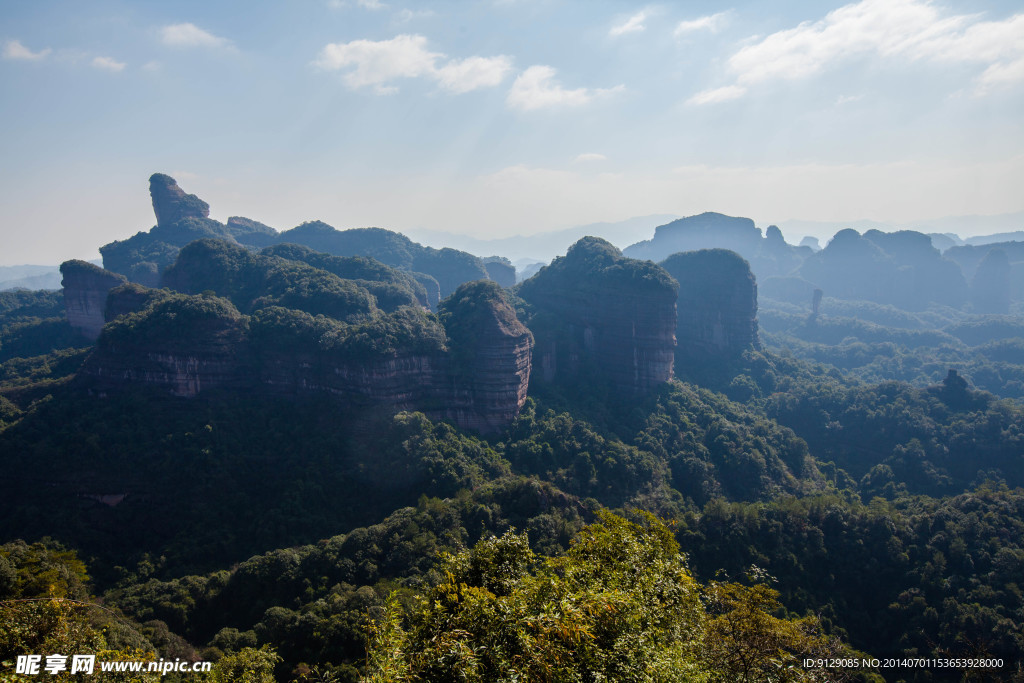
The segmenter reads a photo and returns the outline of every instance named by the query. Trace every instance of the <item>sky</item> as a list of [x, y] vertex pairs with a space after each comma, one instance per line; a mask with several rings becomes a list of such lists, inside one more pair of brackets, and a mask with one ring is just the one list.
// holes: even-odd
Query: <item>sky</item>
[[153, 226], [147, 177], [163, 172], [211, 204], [211, 217], [247, 216], [283, 230], [317, 218], [335, 226], [444, 231], [484, 238], [521, 235], [652, 214], [690, 215], [710, 210], [753, 218], [759, 226], [792, 220], [913, 222], [949, 216], [1013, 213], [1024, 210], [1024, 11], [1018, 0], [688, 1], [667, 3], [549, 0], [392, 1], [388, 0], [279, 0], [275, 2], [0, 0], [0, 266], [97, 257], [97, 246]]

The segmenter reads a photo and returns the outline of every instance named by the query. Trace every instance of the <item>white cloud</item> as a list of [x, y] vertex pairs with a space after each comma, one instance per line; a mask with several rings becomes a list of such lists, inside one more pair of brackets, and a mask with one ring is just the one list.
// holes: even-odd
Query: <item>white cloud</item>
[[715, 33], [722, 27], [728, 16], [727, 11], [701, 17], [697, 19], [681, 21], [674, 30], [673, 34], [676, 38], [694, 32], [705, 30]]
[[694, 104], [698, 105], [718, 103], [737, 99], [743, 96], [747, 91], [745, 87], [733, 85], [703, 91], [696, 94], [687, 100], [687, 104]]
[[456, 93], [463, 93], [480, 88], [497, 86], [511, 69], [511, 59], [505, 56], [489, 57], [471, 57], [461, 60], [451, 60], [439, 66], [438, 62], [446, 57], [443, 53], [430, 52], [427, 48], [427, 40], [424, 36], [403, 34], [384, 41], [358, 40], [347, 43], [331, 43], [324, 47], [315, 63], [320, 68], [333, 71], [348, 69], [343, 76], [344, 83], [354, 89], [372, 85], [379, 94], [389, 94], [397, 91], [397, 87], [388, 84], [396, 79], [425, 77], [436, 81], [442, 89]]
[[[381, 10], [386, 8], [388, 6], [377, 0], [355, 0], [355, 5], [364, 9], [375, 10]], [[347, 0], [328, 0], [327, 5], [334, 9], [339, 9], [346, 8], [352, 4]]]
[[493, 87], [500, 84], [512, 67], [511, 59], [505, 56], [499, 56], [494, 58], [472, 57], [459, 61], [452, 61], [437, 69], [436, 76], [441, 87], [449, 91], [460, 94], [483, 87]]
[[434, 16], [434, 11], [429, 9], [423, 10], [412, 10], [407, 8], [403, 8], [395, 14], [395, 20], [399, 22], [406, 22], [429, 17]]
[[37, 52], [32, 51], [17, 40], [11, 40], [5, 44], [3, 52], [3, 57], [9, 59], [33, 61], [37, 61], [43, 59], [51, 53], [51, 48], [46, 48]]
[[93, 67], [114, 72], [120, 72], [125, 68], [126, 64], [109, 57], [102, 56], [98, 56], [93, 59], [91, 63]]
[[568, 90], [562, 87], [555, 79], [556, 69], [545, 65], [536, 65], [530, 67], [518, 76], [508, 94], [506, 101], [509, 106], [526, 111], [544, 108], [567, 106], [574, 107], [588, 104], [597, 97], [604, 96], [624, 89], [623, 84], [610, 89], [598, 89], [580, 88]]
[[574, 159], [574, 163], [579, 163], [596, 162], [605, 161], [608, 159], [605, 155], [598, 153], [581, 153]]
[[162, 42], [166, 45], [177, 47], [230, 47], [231, 43], [226, 39], [215, 35], [198, 27], [191, 23], [180, 23], [163, 27], [160, 32]]
[[644, 22], [648, 16], [646, 11], [640, 11], [632, 16], [623, 23], [612, 27], [609, 32], [609, 36], [616, 37], [628, 33], [637, 32], [641, 32], [645, 30]]
[[928, 0], [862, 0], [832, 11], [819, 21], [803, 23], [793, 28], [774, 33], [737, 51], [728, 61], [728, 68], [735, 76], [735, 86], [744, 87], [774, 80], [796, 80], [814, 76], [839, 63], [857, 58], [872, 57], [889, 60], [926, 61], [949, 64], [978, 64], [986, 67], [978, 79], [979, 92], [993, 86], [1024, 81], [1024, 22], [1024, 13], [999, 21], [981, 21], [977, 15], [945, 15]]
[[1002, 62], [990, 65], [982, 74], [979, 78], [979, 88], [984, 91], [993, 86], [999, 86], [1024, 81], [1024, 57], [1009, 63]]

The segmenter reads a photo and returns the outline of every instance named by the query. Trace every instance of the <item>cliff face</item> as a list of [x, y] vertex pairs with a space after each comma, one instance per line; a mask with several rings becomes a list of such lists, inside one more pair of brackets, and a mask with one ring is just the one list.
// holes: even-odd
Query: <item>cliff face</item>
[[185, 218], [209, 218], [209, 205], [195, 195], [185, 193], [170, 176], [158, 173], [152, 175], [150, 179], [150, 192], [153, 206], [158, 226], [163, 227], [175, 224]]
[[64, 297], [66, 314], [69, 324], [86, 337], [94, 340], [98, 338], [105, 322], [104, 314], [108, 292], [113, 288], [125, 282], [125, 277], [110, 272], [84, 261], [72, 260], [62, 264], [60, 268], [63, 278]]
[[510, 288], [516, 284], [516, 271], [514, 266], [506, 260], [494, 256], [484, 260], [484, 264], [489, 278], [503, 287]]
[[533, 335], [519, 320], [497, 284], [489, 281], [479, 281], [461, 285], [455, 293], [441, 304], [439, 314], [444, 324], [451, 349], [449, 375], [454, 379], [451, 405], [446, 407], [448, 418], [484, 432], [509, 424], [515, 418], [526, 399], [532, 361]]
[[[146, 286], [159, 287], [163, 271], [174, 263], [181, 249], [195, 240], [213, 238], [258, 249], [295, 243], [333, 256], [370, 258], [407, 273], [425, 288], [424, 300], [434, 311], [440, 299], [448, 296], [462, 283], [489, 278], [487, 268], [479, 257], [459, 250], [430, 248], [414, 242], [402, 234], [379, 228], [338, 230], [320, 221], [311, 221], [282, 233], [257, 221], [243, 217], [232, 217], [224, 224], [209, 218], [209, 205], [195, 195], [186, 193], [170, 176], [158, 173], [150, 177], [150, 194], [158, 225], [147, 232], [139, 232], [130, 238], [109, 243], [100, 248], [105, 268]], [[507, 269], [499, 274], [504, 284], [514, 284]]]
[[674, 254], [660, 264], [679, 283], [677, 341], [677, 357], [683, 365], [705, 360], [734, 358], [748, 348], [760, 348], [757, 321], [757, 284], [747, 262], [735, 252], [721, 249], [712, 249]]
[[676, 286], [667, 273], [655, 264], [626, 258], [612, 245], [598, 238], [588, 237], [579, 241], [562, 257], [519, 286], [518, 294], [535, 308], [529, 325], [536, 338], [534, 361], [543, 380], [554, 381], [576, 377], [582, 372], [592, 373], [609, 381], [615, 389], [628, 396], [640, 395], [671, 378], [675, 345], [676, 311]]
[[[333, 395], [350, 413], [364, 409], [419, 410], [433, 419], [450, 419], [460, 427], [489, 433], [514, 421], [527, 395], [533, 339], [504, 299], [493, 283], [472, 283], [455, 292], [463, 306], [446, 312], [444, 328], [426, 313], [400, 313], [393, 319], [401, 322], [400, 315], [419, 315], [427, 333], [416, 329], [410, 339], [392, 346], [367, 349], [365, 337], [384, 324], [379, 319], [360, 327], [334, 323], [322, 337], [324, 321], [296, 311], [282, 313], [284, 323], [272, 330], [259, 316], [243, 316], [224, 298], [170, 294], [153, 297], [145, 310], [118, 318], [107, 327], [80, 375], [89, 390], [101, 395], [143, 385], [174, 396], [195, 397], [211, 391], [226, 390], [281, 396]], [[123, 311], [144, 303], [139, 292], [127, 286], [114, 299]], [[334, 343], [347, 332], [349, 339]]]

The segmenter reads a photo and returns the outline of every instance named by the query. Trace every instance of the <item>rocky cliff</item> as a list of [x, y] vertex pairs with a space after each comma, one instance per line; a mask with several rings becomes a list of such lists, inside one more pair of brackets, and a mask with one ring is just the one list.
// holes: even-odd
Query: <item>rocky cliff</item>
[[179, 187], [174, 179], [164, 174], [157, 173], [150, 176], [150, 191], [152, 203], [158, 226], [163, 227], [170, 226], [186, 218], [209, 218], [209, 205], [194, 194], [187, 194]]
[[[225, 224], [209, 218], [209, 205], [194, 195], [185, 193], [170, 176], [157, 173], [150, 178], [150, 193], [158, 224], [147, 232], [139, 232], [130, 238], [109, 243], [100, 248], [105, 268], [124, 275], [131, 281], [151, 287], [159, 286], [163, 271], [174, 263], [181, 248], [198, 239], [215, 238], [253, 248], [266, 248], [276, 245], [297, 244], [319, 252], [341, 257], [366, 257], [406, 272], [425, 288], [424, 298], [434, 311], [441, 298], [447, 297], [462, 283], [489, 278], [487, 269], [480, 257], [454, 249], [436, 249], [418, 244], [402, 234], [379, 228], [340, 230], [320, 221], [310, 221], [283, 233], [252, 219], [232, 216]], [[501, 272], [505, 284], [513, 282], [506, 272]]]
[[743, 258], [734, 252], [722, 249], [710, 249], [674, 254], [660, 264], [680, 285], [677, 305], [678, 325], [676, 329], [678, 362], [683, 365], [715, 359], [735, 358], [749, 348], [760, 348], [757, 320], [757, 284], [748, 264]]
[[584, 374], [589, 378], [605, 380], [625, 396], [640, 395], [671, 378], [675, 345], [676, 311], [676, 284], [664, 270], [652, 263], [626, 258], [611, 244], [599, 238], [586, 237], [571, 247], [567, 253], [518, 286], [517, 292], [533, 309], [528, 324], [536, 339], [534, 358], [535, 374], [543, 381], [573, 380]]
[[516, 416], [526, 399], [532, 360], [533, 335], [517, 318], [497, 283], [487, 281], [478, 281], [463, 285], [440, 305], [439, 314], [445, 326], [450, 348], [450, 372], [453, 379], [453, 404], [445, 407], [449, 417], [458, 423], [483, 431], [492, 431], [497, 427], [509, 424]]
[[484, 259], [484, 264], [489, 278], [505, 288], [512, 288], [516, 283], [516, 269], [507, 258], [492, 256]]
[[196, 397], [224, 390], [282, 396], [322, 395], [335, 397], [348, 415], [365, 410], [419, 410], [434, 419], [448, 419], [463, 428], [489, 432], [505, 427], [514, 419], [525, 400], [531, 365], [532, 338], [494, 283], [472, 283], [457, 290], [443, 314], [444, 324], [426, 312], [409, 307], [353, 325], [292, 309], [269, 307], [245, 316], [228, 300], [213, 296], [160, 293], [148, 297], [132, 284], [117, 290], [114, 300], [121, 311], [132, 308], [132, 301], [144, 309], [120, 314], [104, 331], [93, 354], [79, 374], [86, 388], [99, 395], [145, 386], [178, 397]]
[[72, 260], [61, 264], [60, 271], [63, 277], [62, 282], [66, 315], [70, 326], [91, 340], [98, 338], [105, 322], [104, 315], [108, 292], [126, 281], [123, 276], [105, 270], [93, 264], [78, 260]]

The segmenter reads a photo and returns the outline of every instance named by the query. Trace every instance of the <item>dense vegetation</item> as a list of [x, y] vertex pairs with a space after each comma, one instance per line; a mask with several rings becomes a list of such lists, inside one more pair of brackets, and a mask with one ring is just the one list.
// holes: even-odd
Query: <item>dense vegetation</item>
[[[681, 376], [643, 397], [620, 396], [597, 371], [534, 388], [513, 425], [485, 438], [414, 413], [358, 412], [328, 397], [295, 401], [224, 391], [188, 401], [142, 391], [90, 396], [74, 378], [92, 350], [66, 326], [59, 293], [0, 293], [0, 596], [0, 662], [24, 652], [98, 651], [108, 658], [214, 659], [210, 681], [559, 680], [878, 681], [1024, 680], [1024, 618], [1024, 340], [1019, 316], [978, 313], [984, 278], [951, 282], [962, 309], [935, 303], [926, 289], [948, 269], [912, 237], [843, 236], [879, 268], [867, 301], [827, 298], [811, 313], [811, 276], [841, 278], [857, 270], [826, 255], [804, 272], [771, 283], [779, 297], [760, 302], [765, 350], [678, 371]], [[386, 231], [339, 231], [312, 223], [285, 234], [308, 245], [281, 244], [266, 226], [235, 221], [231, 230], [193, 216], [153, 232], [168, 239], [207, 237], [175, 249], [164, 281], [188, 294], [124, 284], [111, 292], [100, 348], [195, 346], [241, 339], [239, 354], [330, 353], [354, 359], [473, 350], [484, 322], [556, 336], [566, 320], [538, 314], [537, 300], [562, 297], [565, 310], [608, 289], [672, 296], [676, 283], [662, 270], [590, 237], [511, 294], [489, 281], [464, 285], [429, 314], [420, 270], [457, 261], [468, 274], [481, 263], [443, 250], [425, 250]], [[863, 656], [1002, 657], [999, 670], [918, 668], [875, 671], [805, 668], [804, 657]], [[756, 253], [779, 269], [795, 256], [770, 235]], [[393, 266], [337, 253], [356, 248], [401, 256]], [[242, 229], [258, 236], [249, 247], [235, 243]]]

